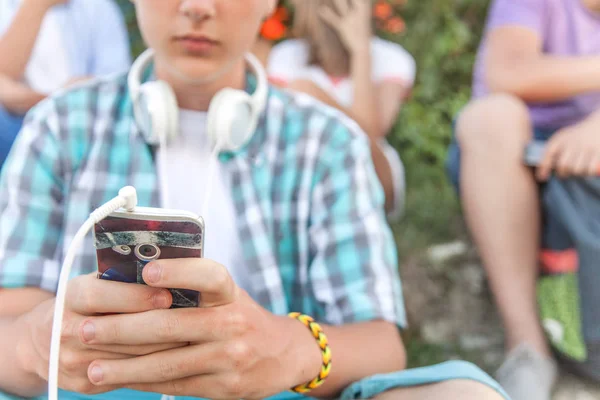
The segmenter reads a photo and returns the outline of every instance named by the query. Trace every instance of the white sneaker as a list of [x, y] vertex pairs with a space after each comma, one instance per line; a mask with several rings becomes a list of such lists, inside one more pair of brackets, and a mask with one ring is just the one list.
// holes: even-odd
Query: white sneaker
[[510, 352], [496, 374], [496, 379], [499, 383], [513, 400], [551, 400], [552, 395], [552, 391], [558, 377], [558, 370], [557, 363], [552, 359], [547, 358], [540, 354], [528, 344], [521, 344]]

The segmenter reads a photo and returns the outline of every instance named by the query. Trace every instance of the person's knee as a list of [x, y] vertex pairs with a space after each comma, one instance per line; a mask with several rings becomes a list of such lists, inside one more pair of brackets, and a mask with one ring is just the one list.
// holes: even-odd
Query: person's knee
[[416, 400], [425, 399], [454, 400], [504, 400], [503, 396], [493, 389], [476, 381], [470, 380], [464, 380], [451, 380], [418, 387], [393, 389], [374, 398], [377, 400]]
[[528, 108], [524, 102], [516, 97], [504, 94], [495, 94], [484, 98], [474, 101], [467, 106], [461, 114], [457, 122], [456, 136], [462, 150], [466, 152], [477, 151], [497, 151], [502, 149], [511, 150], [522, 147], [531, 137], [531, 125]]
[[440, 388], [442, 393], [447, 393], [447, 395], [443, 395], [440, 399], [481, 400], [504, 400], [504, 398], [495, 390], [484, 384], [470, 380], [454, 380], [441, 383], [446, 387]]

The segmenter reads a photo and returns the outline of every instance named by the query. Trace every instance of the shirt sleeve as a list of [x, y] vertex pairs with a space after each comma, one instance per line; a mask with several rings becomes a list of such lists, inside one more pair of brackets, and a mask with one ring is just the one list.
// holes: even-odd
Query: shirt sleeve
[[416, 74], [416, 62], [412, 55], [401, 46], [395, 43], [377, 38], [372, 42], [373, 72], [375, 82], [399, 82], [409, 88], [414, 85]]
[[384, 194], [374, 169], [366, 136], [355, 122], [336, 111], [340, 123], [330, 123], [327, 142], [321, 148], [319, 158], [324, 165], [316, 175], [317, 183], [313, 189], [309, 234], [311, 257], [309, 276], [313, 289], [313, 294], [320, 306], [320, 314], [316, 318], [331, 324], [338, 324], [377, 320], [389, 321], [401, 327], [405, 327], [406, 319], [399, 276], [395, 243], [384, 213]]
[[124, 73], [130, 68], [131, 62], [131, 57], [128, 33], [124, 19], [120, 9], [112, 0], [96, 0], [97, 4], [94, 14], [95, 14], [94, 20], [99, 21], [95, 25], [93, 35], [93, 44], [94, 50], [92, 66], [90, 73], [95, 76], [99, 76], [117, 73]]
[[308, 57], [308, 50], [306, 44], [300, 40], [293, 39], [284, 41], [274, 46], [271, 51], [267, 63], [267, 72], [270, 80], [278, 84], [284, 85], [288, 84], [300, 75], [307, 65]]
[[544, 27], [544, 18], [546, 11], [546, 0], [494, 0], [488, 17], [487, 28], [489, 30], [504, 26], [516, 25], [532, 29], [537, 33], [542, 34]]
[[26, 119], [23, 128], [18, 136], [4, 165], [0, 177], [0, 288], [35, 287], [55, 292], [60, 268], [56, 255], [62, 236], [64, 190], [63, 173], [63, 164], [57, 132], [57, 116], [51, 103], [47, 100], [36, 106]]

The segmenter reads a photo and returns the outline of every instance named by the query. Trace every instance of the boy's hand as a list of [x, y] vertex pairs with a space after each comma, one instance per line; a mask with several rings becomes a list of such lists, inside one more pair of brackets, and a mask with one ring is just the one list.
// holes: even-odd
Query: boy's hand
[[542, 161], [537, 169], [536, 175], [539, 180], [546, 181], [554, 170], [561, 178], [573, 176], [596, 176], [600, 174], [600, 117], [597, 115], [592, 115], [591, 117], [575, 125], [562, 129], [552, 136], [548, 142]]
[[310, 332], [300, 322], [270, 313], [251, 299], [249, 295], [235, 285], [225, 267], [206, 259], [182, 259], [178, 260], [161, 260], [150, 263], [144, 269], [143, 276], [146, 283], [154, 287], [190, 289], [201, 292], [201, 308], [156, 310], [145, 313], [88, 318], [87, 322], [94, 326], [95, 335], [86, 341], [87, 345], [103, 346], [154, 345], [163, 343], [182, 342], [188, 346], [145, 356], [120, 360], [101, 357], [91, 364], [88, 371], [90, 380], [101, 388], [118, 386], [143, 391], [156, 392], [171, 395], [218, 399], [231, 398], [263, 398], [287, 390], [293, 386], [310, 381], [318, 374], [321, 363], [320, 351]]
[[[178, 343], [142, 346], [102, 345], [89, 345], [84, 343], [88, 332], [83, 329], [84, 323], [88, 317], [116, 313], [137, 313], [157, 309], [170, 307], [172, 299], [170, 294], [167, 290], [148, 287], [143, 285], [129, 284], [99, 280], [94, 274], [75, 278], [69, 282], [63, 321], [60, 360], [59, 386], [63, 389], [86, 394], [93, 394], [115, 389], [115, 387], [99, 387], [91, 384], [87, 375], [88, 367], [92, 361], [98, 359], [125, 359], [183, 345]], [[55, 298], [42, 303], [28, 313], [23, 315], [17, 322], [24, 327], [23, 331], [29, 333], [21, 338], [17, 344], [18, 358], [24, 370], [47, 381], [48, 375], [50, 346], [55, 303]]]

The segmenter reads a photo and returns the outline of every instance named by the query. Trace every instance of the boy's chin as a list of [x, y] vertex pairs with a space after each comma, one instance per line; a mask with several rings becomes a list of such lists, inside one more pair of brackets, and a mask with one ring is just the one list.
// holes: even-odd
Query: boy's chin
[[221, 77], [226, 73], [227, 65], [224, 64], [215, 60], [207, 59], [191, 59], [180, 59], [176, 61], [171, 69], [171, 72], [176, 75], [178, 79], [193, 84], [205, 84], [213, 82]]

